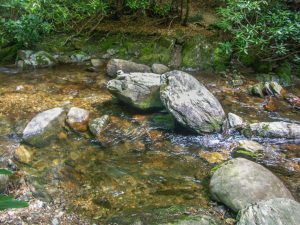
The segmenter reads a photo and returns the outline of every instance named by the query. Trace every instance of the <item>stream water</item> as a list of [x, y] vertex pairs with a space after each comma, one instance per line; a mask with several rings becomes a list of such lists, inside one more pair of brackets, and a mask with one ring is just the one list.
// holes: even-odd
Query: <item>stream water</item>
[[[214, 166], [230, 158], [230, 147], [238, 140], [246, 138], [236, 134], [226, 137], [215, 135], [202, 137], [185, 133], [173, 127], [172, 122], [167, 123], [169, 117], [166, 112], [150, 113], [138, 112], [117, 102], [106, 90], [105, 85], [108, 80], [103, 69], [100, 73], [86, 72], [83, 66], [63, 66], [55, 68], [24, 72], [14, 75], [0, 74], [0, 153], [3, 162], [10, 157], [19, 145], [21, 131], [29, 120], [39, 112], [58, 106], [75, 106], [87, 109], [94, 118], [107, 114], [111, 116], [111, 122], [104, 137], [105, 141], [102, 145], [89, 134], [77, 134], [68, 129], [59, 135], [60, 141], [43, 148], [26, 147], [34, 154], [29, 164], [15, 162], [20, 170], [25, 171], [26, 180], [35, 186], [35, 197], [58, 204], [63, 204], [68, 211], [79, 213], [82, 217], [97, 221], [103, 221], [115, 214], [129, 210], [142, 210], [148, 208], [158, 208], [175, 205], [198, 206], [214, 210], [208, 192], [209, 173]], [[250, 122], [283, 120], [299, 123], [300, 113], [281, 100], [278, 113], [265, 112], [262, 106], [264, 99], [250, 96], [246, 93], [246, 84], [253, 83], [249, 78], [241, 88], [232, 88], [223, 77], [217, 74], [195, 74], [221, 102], [226, 112], [236, 113]], [[259, 162], [270, 169], [283, 180], [296, 199], [300, 200], [300, 143], [296, 141], [257, 139], [272, 152], [271, 156]], [[289, 89], [288, 91], [300, 96], [299, 85]]]

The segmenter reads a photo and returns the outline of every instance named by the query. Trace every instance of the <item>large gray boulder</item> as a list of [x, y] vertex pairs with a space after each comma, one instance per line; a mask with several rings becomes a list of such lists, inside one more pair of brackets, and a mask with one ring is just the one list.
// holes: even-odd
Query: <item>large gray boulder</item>
[[250, 124], [250, 131], [252, 135], [257, 136], [268, 138], [279, 138], [296, 139], [300, 139], [300, 125], [298, 124], [291, 123], [285, 122], [263, 122], [259, 123], [256, 123]]
[[212, 196], [216, 201], [221, 202], [228, 206], [231, 209], [236, 212], [244, 208], [248, 205], [263, 200], [267, 200], [275, 198], [286, 198], [293, 199], [292, 195], [281, 181], [271, 172], [269, 170], [258, 164], [243, 158], [238, 158], [229, 161], [221, 165], [221, 167], [214, 172], [210, 182], [210, 192]]
[[237, 225], [300, 225], [300, 204], [295, 201], [288, 199], [282, 198], [270, 199], [272, 200], [263, 201], [253, 204], [244, 209], [239, 212], [239, 221]]
[[107, 87], [109, 91], [121, 101], [129, 105], [137, 108], [143, 110], [162, 108], [163, 106], [160, 99], [160, 75], [151, 73], [132, 73], [128, 74], [124, 73], [126, 74], [121, 74], [115, 79], [108, 82]]
[[145, 73], [149, 73], [151, 72], [151, 68], [149, 66], [125, 60], [119, 59], [112, 59], [108, 62], [107, 67], [107, 72], [108, 76], [113, 77], [113, 78], [117, 76], [117, 72], [118, 70], [122, 70], [125, 73], [138, 72]]
[[66, 117], [66, 113], [65, 113], [63, 108], [54, 108], [40, 113], [33, 118], [27, 125], [23, 132], [23, 139], [25, 142], [30, 144], [34, 146], [43, 146], [47, 144], [51, 140], [56, 138], [58, 133], [62, 130]]
[[200, 134], [204, 134], [218, 132], [222, 131], [222, 126], [225, 120], [225, 114], [221, 105], [211, 92], [206, 89], [207, 88], [192, 76], [184, 72], [178, 71], [172, 71], [162, 75], [161, 90], [160, 88], [162, 102], [168, 110], [176, 119], [180, 124]]

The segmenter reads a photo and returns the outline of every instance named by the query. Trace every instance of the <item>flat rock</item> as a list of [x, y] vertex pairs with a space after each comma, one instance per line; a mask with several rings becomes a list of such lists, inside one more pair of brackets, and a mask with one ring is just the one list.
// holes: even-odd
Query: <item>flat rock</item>
[[160, 90], [162, 103], [180, 124], [200, 134], [203, 134], [221, 132], [225, 120], [225, 113], [220, 103], [211, 92], [207, 90], [205, 86], [192, 76], [184, 72], [175, 70], [162, 75], [161, 89]]
[[244, 208], [248, 205], [263, 200], [267, 200], [275, 198], [286, 198], [293, 199], [292, 195], [282, 182], [271, 172], [263, 166], [243, 158], [238, 158], [229, 161], [221, 165], [221, 167], [215, 171], [211, 179], [209, 187], [210, 187], [210, 193], [215, 200], [224, 204], [234, 211], [238, 211]]
[[295, 139], [299, 139], [300, 137], [300, 126], [299, 124], [284, 122], [259, 122], [261, 123], [256, 123], [250, 124], [250, 131], [252, 135], [267, 138], [278, 138]]
[[23, 139], [25, 142], [34, 146], [42, 146], [48, 144], [48, 142], [57, 137], [57, 134], [61, 131], [65, 121], [66, 115], [63, 108], [54, 108], [40, 113], [33, 118], [27, 125], [23, 132]]
[[121, 70], [125, 73], [137, 72], [144, 73], [149, 73], [151, 72], [151, 68], [149, 66], [125, 60], [119, 59], [112, 59], [108, 62], [107, 67], [107, 75], [114, 78], [115, 77], [117, 76], [117, 71]]
[[251, 205], [244, 209], [239, 212], [239, 221], [236, 225], [300, 225], [300, 204], [297, 202], [290, 199], [281, 198], [278, 198], [265, 201], [261, 201], [257, 203]]
[[162, 108], [163, 106], [160, 99], [160, 75], [152, 73], [132, 73], [128, 74], [124, 73], [125, 74], [120, 74], [117, 78], [112, 80], [108, 82], [107, 87], [109, 91], [121, 101], [129, 105], [142, 110], [148, 110], [153, 109]]

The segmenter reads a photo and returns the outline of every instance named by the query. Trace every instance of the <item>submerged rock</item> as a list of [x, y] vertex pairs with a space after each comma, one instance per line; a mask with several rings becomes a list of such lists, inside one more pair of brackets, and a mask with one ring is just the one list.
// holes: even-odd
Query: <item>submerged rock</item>
[[162, 64], [153, 64], [151, 68], [153, 73], [159, 74], [163, 74], [169, 71], [170, 71], [169, 67], [166, 66]]
[[291, 123], [285, 122], [262, 122], [260, 123], [256, 123], [250, 124], [250, 127], [249, 127], [251, 135], [267, 138], [280, 138], [295, 139], [299, 139], [300, 137], [300, 125], [298, 124]]
[[138, 72], [145, 73], [149, 73], [151, 72], [151, 68], [149, 66], [125, 60], [119, 59], [112, 59], [108, 62], [107, 67], [107, 72], [108, 76], [112, 77], [116, 77], [117, 76], [117, 72], [118, 70], [122, 70], [125, 73]]
[[251, 205], [244, 209], [240, 211], [238, 216], [240, 221], [236, 224], [238, 225], [276, 225], [274, 224], [283, 225], [296, 225], [300, 224], [300, 204], [297, 202], [290, 199], [280, 198], [277, 198], [265, 201], [261, 201], [257, 203]]
[[87, 111], [87, 110], [75, 107], [72, 107], [69, 111], [67, 115], [67, 119], [66, 121], [72, 129], [79, 132], [83, 132], [87, 131], [88, 124], [89, 120], [89, 111]]
[[4, 74], [11, 75], [15, 75], [19, 73], [19, 69], [13, 68], [4, 67], [0, 67], [0, 75], [1, 73]]
[[126, 74], [121, 74], [115, 79], [108, 82], [107, 87], [109, 91], [121, 101], [136, 108], [144, 110], [162, 108], [163, 106], [160, 99], [160, 92], [159, 94], [160, 86], [160, 75], [151, 73], [132, 73], [128, 74], [124, 73]]
[[21, 145], [16, 149], [15, 153], [15, 157], [19, 162], [24, 163], [28, 163], [31, 161], [32, 155], [32, 151], [31, 153], [28, 149], [27, 150], [25, 146]]
[[287, 94], [287, 96], [285, 96], [286, 101], [293, 107], [296, 109], [300, 110], [300, 99], [299, 97], [292, 94]]
[[188, 207], [175, 205], [170, 207], [150, 209], [145, 209], [140, 211], [134, 210], [126, 211], [116, 214], [107, 221], [106, 220], [106, 224], [118, 224], [123, 225], [127, 224], [146, 225], [152, 224], [163, 225], [218, 225], [225, 224], [216, 216], [211, 215], [207, 210], [200, 208]]
[[241, 157], [249, 159], [254, 159], [258, 158], [263, 155], [264, 149], [264, 147], [260, 144], [257, 142], [249, 140], [242, 140], [240, 141], [239, 141], [233, 151], [233, 156], [236, 157]]
[[206, 89], [207, 88], [192, 76], [186, 73], [179, 71], [172, 71], [162, 75], [162, 82], [160, 91], [161, 93], [161, 99], [164, 105], [180, 124], [200, 134], [204, 134], [218, 132], [222, 131], [222, 127], [225, 120], [225, 114], [221, 105], [214, 95]]
[[89, 129], [93, 135], [97, 137], [98, 136], [101, 134], [110, 121], [110, 117], [107, 115], [105, 115], [99, 118], [96, 118], [90, 121], [89, 124]]
[[27, 125], [23, 132], [23, 139], [25, 142], [30, 144], [34, 146], [42, 146], [48, 144], [51, 140], [56, 138], [58, 133], [62, 130], [66, 116], [66, 115], [63, 108], [54, 108], [40, 113], [33, 118]]
[[258, 164], [243, 158], [238, 158], [229, 161], [221, 165], [221, 167], [214, 172], [210, 182], [210, 192], [214, 200], [223, 203], [231, 209], [236, 212], [244, 208], [249, 204], [263, 200], [267, 200], [275, 198], [286, 198], [293, 199], [292, 195], [280, 180], [273, 174], [269, 170]]
[[4, 192], [8, 185], [9, 177], [8, 175], [0, 174], [0, 194]]

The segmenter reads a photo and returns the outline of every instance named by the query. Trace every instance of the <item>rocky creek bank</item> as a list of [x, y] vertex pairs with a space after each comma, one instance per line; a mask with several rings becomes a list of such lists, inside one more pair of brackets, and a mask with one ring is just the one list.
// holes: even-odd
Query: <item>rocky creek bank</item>
[[[108, 82], [107, 88], [120, 102], [134, 108], [140, 109], [142, 113], [166, 110], [177, 122], [177, 126], [184, 127], [192, 133], [203, 135], [222, 133], [226, 136], [227, 132], [238, 132], [242, 135], [251, 132], [251, 136], [256, 137], [268, 138], [299, 139], [300, 126], [298, 124], [283, 122], [267, 122], [249, 123], [242, 118], [232, 113], [226, 114], [221, 104], [213, 94], [202, 84], [191, 75], [180, 71], [171, 71], [161, 75], [147, 72], [123, 72], [120, 67], [116, 72], [116, 78]], [[267, 169], [253, 161], [265, 154], [264, 147], [253, 141], [247, 140], [238, 142], [233, 153], [233, 157], [240, 157], [228, 161], [213, 170], [209, 188], [212, 199], [225, 205], [234, 212], [239, 213], [237, 218], [238, 224], [246, 224], [253, 220], [273, 222], [273, 218], [287, 225], [286, 215], [289, 215], [289, 224], [299, 224], [299, 205], [280, 179]], [[115, 134], [110, 125], [119, 122], [113, 117], [104, 113], [101, 117], [94, 117], [87, 109], [69, 106], [63, 106], [45, 111], [38, 114], [28, 123], [23, 131], [22, 139], [25, 145], [40, 148], [67, 138], [66, 132], [74, 132], [80, 136], [91, 140], [96, 139], [101, 145], [106, 146], [118, 143], [109, 141]], [[213, 217], [202, 208], [196, 213], [190, 213], [190, 218], [171, 220], [176, 224], [220, 224], [230, 222], [222, 221]], [[16, 158], [24, 163], [30, 162], [30, 153], [25, 147], [17, 151]], [[127, 134], [132, 136], [132, 132], [139, 132], [139, 135], [152, 135], [146, 132], [131, 131]], [[129, 137], [123, 129], [123, 140]], [[111, 221], [118, 221], [121, 217], [116, 217]], [[143, 219], [139, 219], [144, 224], [148, 223]], [[280, 206], [285, 204], [285, 208]], [[6, 185], [8, 180], [4, 181]], [[134, 222], [138, 221], [136, 217]]]

